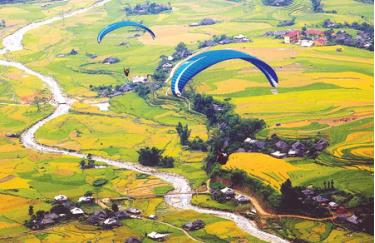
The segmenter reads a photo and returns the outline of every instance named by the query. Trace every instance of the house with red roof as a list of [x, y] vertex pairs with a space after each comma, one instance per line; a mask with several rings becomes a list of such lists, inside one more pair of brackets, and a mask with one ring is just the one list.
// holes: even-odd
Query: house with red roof
[[314, 45], [317, 46], [323, 46], [327, 44], [327, 39], [324, 37], [320, 37], [314, 40]]
[[284, 35], [284, 43], [288, 44], [292, 44], [297, 43], [300, 41], [300, 31], [298, 30], [292, 30], [290, 31]]

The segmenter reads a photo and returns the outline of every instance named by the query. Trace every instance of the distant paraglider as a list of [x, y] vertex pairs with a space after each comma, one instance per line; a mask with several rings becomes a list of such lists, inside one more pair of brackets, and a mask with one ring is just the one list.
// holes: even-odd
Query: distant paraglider
[[201, 53], [192, 57], [180, 65], [173, 75], [172, 79], [171, 88], [173, 95], [177, 96], [181, 96], [182, 91], [187, 83], [196, 75], [207, 68], [211, 66], [220, 62], [233, 59], [241, 59], [251, 63], [261, 70], [267, 78], [269, 82], [272, 87], [277, 87], [278, 83], [278, 79], [277, 75], [273, 69], [267, 64], [261, 60], [255, 57], [245, 53], [239, 51], [233, 50], [214, 50]]
[[124, 68], [123, 71], [125, 76], [128, 77], [130, 72], [130, 69], [128, 68]]
[[130, 21], [121, 21], [109, 25], [102, 29], [99, 33], [97, 37], [97, 42], [100, 43], [107, 34], [111, 32], [120, 28], [127, 27], [137, 27], [141, 28], [145, 30], [151, 35], [154, 40], [156, 36], [153, 31], [144, 25], [136, 22]]

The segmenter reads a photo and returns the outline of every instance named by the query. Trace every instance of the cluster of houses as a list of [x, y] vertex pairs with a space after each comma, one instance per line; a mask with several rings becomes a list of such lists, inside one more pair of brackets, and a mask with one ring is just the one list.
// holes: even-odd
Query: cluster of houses
[[134, 8], [130, 7], [126, 7], [125, 10], [126, 14], [129, 15], [142, 15], [155, 14], [159, 14], [159, 13], [172, 10], [172, 8], [170, 4], [167, 5], [155, 3], [156, 2], [145, 2], [147, 3], [136, 4]]
[[191, 27], [203, 26], [208, 25], [213, 25], [217, 23], [214, 19], [209, 18], [205, 18], [199, 22], [195, 23], [192, 23], [188, 25]]
[[221, 193], [226, 201], [234, 200], [236, 202], [240, 204], [245, 204], [250, 202], [250, 198], [249, 197], [235, 192], [232, 188], [226, 187], [220, 190], [219, 189], [219, 193]]
[[[96, 201], [90, 192], [89, 195], [82, 196], [75, 202], [71, 201], [66, 195], [58, 195], [54, 197], [53, 205], [49, 212], [39, 211], [35, 215], [31, 216], [30, 220], [25, 222], [26, 226], [34, 230], [43, 229], [69, 219], [77, 219], [88, 224], [98, 226], [104, 229], [111, 229], [122, 226], [121, 220], [126, 219], [141, 219], [142, 211], [133, 207], [122, 210], [119, 208], [111, 210], [107, 208], [90, 214], [87, 213], [79, 206], [85, 204], [92, 204]], [[205, 223], [201, 220], [196, 220], [182, 225], [182, 228], [188, 231], [193, 231], [201, 229], [205, 227]], [[153, 232], [147, 233], [147, 238], [159, 242], [164, 241], [169, 234], [152, 231]], [[141, 241], [134, 237], [131, 237], [124, 241], [126, 242], [136, 243]], [[144, 218], [151, 220], [156, 220], [158, 216], [150, 215]]]
[[131, 79], [131, 82], [127, 82], [121, 85], [111, 86], [113, 85], [105, 86], [91, 87], [91, 91], [92, 90], [97, 92], [99, 97], [113, 97], [121, 95], [128, 92], [134, 91], [134, 90], [138, 84], [143, 84], [150, 83], [150, 76], [148, 75], [146, 76], [139, 75], [135, 76]]
[[310, 47], [314, 45], [317, 46], [323, 46], [327, 44], [327, 39], [325, 36], [325, 32], [321, 30], [313, 29], [307, 29], [306, 31], [302, 32], [299, 30], [291, 30], [286, 32], [283, 37], [284, 37], [284, 43], [287, 44], [298, 44], [302, 46], [303, 47]]
[[32, 229], [39, 229], [44, 228], [50, 226], [67, 219], [74, 218], [81, 218], [85, 213], [78, 205], [86, 203], [93, 203], [94, 199], [91, 195], [87, 195], [80, 197], [77, 203], [71, 201], [64, 195], [58, 195], [54, 197], [53, 206], [49, 212], [40, 211], [36, 213], [36, 216], [32, 215], [30, 220], [25, 223], [26, 226]]
[[78, 51], [73, 48], [70, 52], [63, 54], [64, 53], [60, 54], [57, 54], [57, 57], [60, 58], [66, 57], [69, 56], [73, 56], [78, 55]]
[[[328, 146], [328, 142], [326, 139], [322, 138], [312, 144], [308, 145], [307, 143], [300, 141], [289, 142], [279, 139], [275, 142], [269, 141], [263, 141], [247, 137], [244, 141], [245, 146], [242, 146], [245, 148], [239, 148], [236, 152], [247, 152], [262, 151], [267, 150], [270, 155], [276, 158], [295, 157], [302, 157], [312, 155], [312, 153], [318, 152], [324, 150]], [[247, 148], [248, 150], [244, 149]]]
[[344, 206], [337, 203], [331, 198], [333, 194], [321, 192], [320, 190], [314, 190], [311, 186], [301, 191], [304, 196], [304, 198], [299, 199], [303, 201], [307, 200], [311, 200], [320, 206], [320, 207], [328, 209], [338, 222], [342, 223], [346, 223], [350, 224], [354, 226], [359, 224], [362, 222], [360, 218]]
[[251, 42], [251, 40], [249, 38], [242, 34], [238, 34], [240, 35], [232, 36], [223, 35], [219, 36], [215, 36], [211, 39], [200, 42], [199, 43], [198, 47], [201, 48], [210, 47], [218, 45], [224, 45], [234, 43], [242, 43]]
[[120, 220], [125, 219], [139, 219], [141, 218], [140, 213], [141, 215], [141, 210], [134, 208], [129, 208], [126, 210], [120, 210], [116, 211], [106, 210], [97, 211], [87, 217], [86, 220], [87, 223], [93, 225], [100, 226], [104, 229], [110, 229], [121, 226], [121, 224]]

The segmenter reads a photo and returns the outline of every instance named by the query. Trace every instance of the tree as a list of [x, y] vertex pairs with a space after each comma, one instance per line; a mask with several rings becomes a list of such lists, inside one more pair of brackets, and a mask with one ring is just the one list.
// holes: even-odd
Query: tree
[[294, 189], [290, 180], [291, 179], [287, 179], [281, 186], [280, 191], [282, 195], [281, 198], [280, 208], [283, 210], [290, 211], [294, 211], [298, 210], [301, 206], [301, 202], [298, 199], [298, 194], [296, 190]]
[[182, 146], [188, 145], [189, 141], [190, 140], [188, 140], [191, 133], [191, 130], [189, 130], [188, 125], [183, 126], [181, 123], [182, 122], [179, 122], [176, 128], [176, 130], [180, 138], [180, 142]]
[[119, 207], [118, 204], [114, 203], [113, 202], [111, 208], [113, 212], [118, 212], [119, 211]]
[[85, 192], [84, 196], [87, 197], [91, 197], [93, 194], [94, 193], [90, 191], [86, 191], [88, 192]]
[[244, 172], [240, 170], [234, 170], [231, 174], [231, 180], [233, 184], [238, 185], [240, 186], [244, 184], [246, 180], [246, 176]]
[[332, 178], [331, 183], [331, 189], [334, 189], [334, 182]]
[[85, 160], [81, 160], [80, 163], [80, 167], [82, 170], [86, 168], [86, 161]]
[[38, 96], [34, 97], [34, 98], [32, 102], [32, 104], [36, 105], [38, 113], [39, 111], [40, 113], [40, 105], [42, 101], [42, 99]]
[[323, 183], [324, 187], [325, 190], [327, 188], [327, 184], [325, 180]]
[[28, 214], [30, 216], [32, 216], [34, 214], [34, 210], [32, 205], [29, 205]]
[[139, 155], [138, 160], [139, 163], [146, 166], [155, 166], [159, 165], [162, 155], [161, 155], [163, 151], [155, 147], [149, 148], [151, 147], [147, 147], [145, 148], [141, 148], [141, 149], [137, 151]]
[[173, 168], [174, 166], [174, 158], [172, 157], [166, 156], [162, 158], [160, 162], [160, 166], [166, 168]]
[[90, 168], [94, 168], [95, 166], [95, 160], [90, 159], [89, 161], [88, 159], [88, 163], [87, 167]]

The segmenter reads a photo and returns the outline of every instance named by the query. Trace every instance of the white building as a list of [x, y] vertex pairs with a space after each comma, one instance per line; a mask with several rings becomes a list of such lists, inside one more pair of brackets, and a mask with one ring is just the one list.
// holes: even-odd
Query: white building
[[235, 200], [240, 203], [246, 203], [250, 202], [250, 198], [244, 195], [239, 194], [235, 196]]
[[235, 193], [235, 191], [233, 189], [226, 187], [222, 189], [221, 188], [221, 192], [225, 194], [226, 195], [234, 195]]
[[63, 195], [58, 195], [54, 197], [54, 200], [57, 201], [62, 202], [67, 200], [68, 199], [67, 196]]
[[91, 202], [95, 199], [91, 196], [89, 196], [85, 197], [87, 196], [83, 196], [79, 198], [78, 202], [80, 203], [84, 203], [87, 202], [85, 203]]
[[73, 208], [69, 211], [74, 215], [80, 215], [84, 214], [84, 211], [81, 209], [77, 207]]
[[252, 139], [248, 137], [248, 138], [245, 139], [244, 142], [249, 144], [253, 144], [257, 142], [257, 140], [256, 139]]
[[297, 155], [297, 151], [292, 149], [290, 149], [288, 153], [289, 156], [293, 156]]
[[152, 232], [148, 234], [147, 233], [148, 238], [159, 241], [160, 240], [164, 240], [167, 235], [168, 237], [168, 234], [162, 234], [152, 231], [154, 232]]
[[286, 154], [279, 151], [278, 151], [271, 153], [272, 156], [276, 158], [283, 158], [287, 155]]
[[144, 83], [148, 81], [147, 77], [141, 76], [135, 76], [132, 80], [133, 83]]
[[309, 47], [313, 46], [314, 42], [315, 41], [309, 40], [301, 40], [301, 47]]

